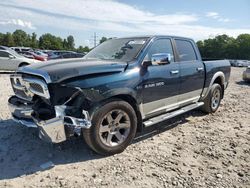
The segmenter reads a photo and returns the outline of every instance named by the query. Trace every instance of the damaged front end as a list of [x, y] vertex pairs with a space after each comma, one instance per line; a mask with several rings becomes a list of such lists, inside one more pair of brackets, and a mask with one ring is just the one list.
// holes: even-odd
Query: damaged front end
[[88, 112], [90, 102], [85, 97], [81, 89], [79, 88], [68, 87], [60, 84], [47, 84], [45, 80], [40, 76], [29, 74], [17, 73], [10, 76], [11, 82], [15, 95], [9, 98], [9, 107], [14, 120], [28, 127], [39, 127], [39, 137], [47, 142], [58, 143], [64, 141], [71, 136], [75, 135], [79, 136], [83, 129], [88, 129], [92, 126]]

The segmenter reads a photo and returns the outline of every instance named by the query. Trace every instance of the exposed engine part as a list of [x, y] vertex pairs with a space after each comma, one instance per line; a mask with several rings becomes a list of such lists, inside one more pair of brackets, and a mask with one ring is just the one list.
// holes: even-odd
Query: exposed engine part
[[[75, 108], [71, 106], [59, 105], [54, 107], [55, 114], [52, 118], [44, 120], [40, 119], [32, 107], [35, 104], [28, 103], [21, 99], [15, 96], [14, 96], [9, 99], [9, 107], [12, 114], [14, 118], [17, 122], [21, 123], [26, 126], [31, 127], [39, 127], [39, 137], [44, 140], [48, 142], [57, 143], [65, 141], [68, 135], [72, 135], [67, 131], [73, 131], [73, 134], [79, 136], [81, 133], [81, 129], [88, 129], [91, 127], [91, 123], [89, 115], [87, 111], [83, 110], [81, 111], [82, 113], [81, 118], [77, 118], [69, 115], [66, 112], [68, 108]], [[45, 110], [39, 109], [40, 112]]]

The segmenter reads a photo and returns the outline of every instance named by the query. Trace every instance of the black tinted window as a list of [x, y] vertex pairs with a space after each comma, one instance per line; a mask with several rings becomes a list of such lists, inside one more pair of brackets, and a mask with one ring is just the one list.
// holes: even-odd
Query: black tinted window
[[182, 40], [178, 40], [178, 39], [174, 41], [176, 42], [176, 46], [180, 59], [180, 61], [188, 61], [197, 60], [197, 59], [192, 43], [190, 41]]
[[8, 52], [0, 51], [0, 57], [9, 57], [9, 53]]
[[79, 58], [84, 57], [84, 54], [76, 54], [75, 57]]
[[63, 54], [62, 57], [65, 58], [70, 58], [74, 56], [70, 53], [66, 53], [68, 54]]
[[173, 51], [170, 39], [157, 39], [159, 40], [154, 41], [149, 50], [148, 51], [147, 56], [146, 54], [145, 60], [151, 60], [152, 55], [154, 54], [165, 53], [169, 53], [171, 56], [171, 60], [173, 60]]

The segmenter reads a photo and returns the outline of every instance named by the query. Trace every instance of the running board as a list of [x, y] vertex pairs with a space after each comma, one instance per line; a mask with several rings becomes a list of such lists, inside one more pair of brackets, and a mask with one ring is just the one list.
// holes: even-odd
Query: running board
[[150, 118], [152, 119], [147, 120], [144, 122], [143, 123], [145, 127], [149, 127], [150, 126], [158, 123], [163, 121], [174, 117], [189, 111], [197, 108], [205, 104], [203, 103], [205, 102], [199, 102], [192, 104], [181, 108], [175, 111], [170, 112], [162, 115], [160, 115], [156, 117]]

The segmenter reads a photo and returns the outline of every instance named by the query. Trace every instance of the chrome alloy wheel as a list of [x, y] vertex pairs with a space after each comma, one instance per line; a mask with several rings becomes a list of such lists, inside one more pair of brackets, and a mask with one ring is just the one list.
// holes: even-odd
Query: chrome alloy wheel
[[211, 105], [211, 106], [213, 110], [217, 109], [220, 103], [221, 95], [220, 91], [221, 90], [217, 89], [215, 90], [214, 91], [212, 96]]
[[118, 109], [117, 110], [113, 110], [106, 114], [101, 121], [101, 124], [99, 130], [99, 135], [102, 142], [104, 144], [110, 147], [117, 146], [121, 144], [125, 141], [129, 134], [131, 125], [130, 120], [130, 119], [127, 113], [122, 110]]

